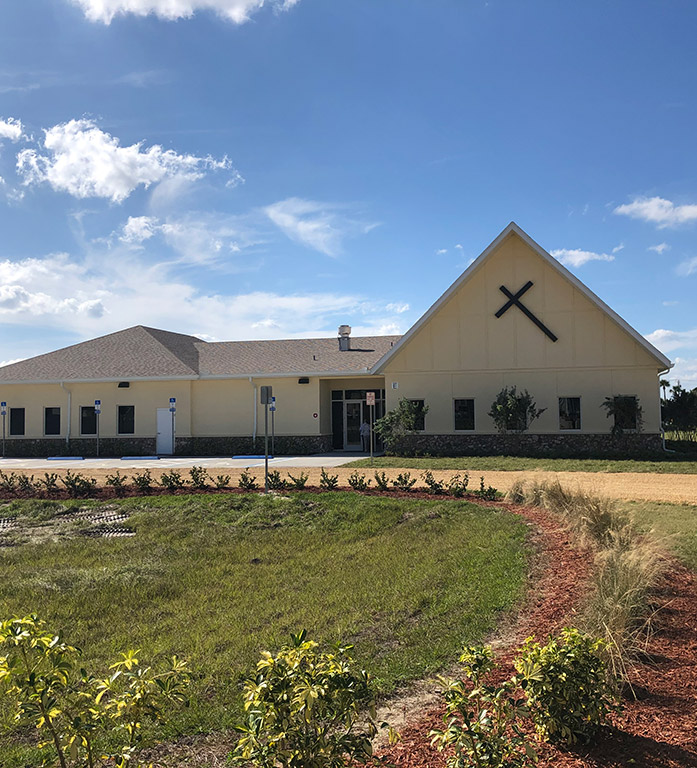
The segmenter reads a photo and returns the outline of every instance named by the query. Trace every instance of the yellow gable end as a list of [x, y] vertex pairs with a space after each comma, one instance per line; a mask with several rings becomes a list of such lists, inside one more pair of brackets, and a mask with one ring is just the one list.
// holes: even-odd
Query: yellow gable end
[[[482, 262], [385, 364], [384, 373], [443, 371], [496, 371], [553, 369], [647, 367], [656, 370], [661, 367], [657, 359], [601, 308], [592, 301], [520, 237], [512, 231]], [[514, 303], [499, 318], [495, 315], [509, 300], [499, 287], [504, 285], [514, 296], [529, 280], [533, 284], [518, 300], [558, 339], [554, 342]]]

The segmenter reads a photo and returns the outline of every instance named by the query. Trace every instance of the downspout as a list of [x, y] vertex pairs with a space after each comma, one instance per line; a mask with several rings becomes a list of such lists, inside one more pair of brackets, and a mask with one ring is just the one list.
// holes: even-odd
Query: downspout
[[71, 436], [71, 404], [72, 394], [70, 390], [66, 388], [64, 383], [62, 381], [60, 385], [63, 390], [67, 393], [68, 400], [67, 401], [67, 424], [65, 441], [66, 443], [66, 448], [68, 448]]
[[[665, 430], [664, 428], [662, 416], [662, 411], [660, 393], [659, 396], [659, 420], [662, 438], [662, 448], [664, 452], [673, 453], [677, 452], [671, 449], [667, 449], [666, 444]], [[659, 383], [660, 381], [660, 377], [670, 372], [671, 368], [666, 369], [658, 373]], [[659, 386], [659, 393], [660, 391], [660, 384]]]
[[254, 383], [253, 377], [249, 375], [249, 381], [253, 388], [253, 446], [256, 447], [257, 429], [258, 409], [257, 398], [257, 387]]

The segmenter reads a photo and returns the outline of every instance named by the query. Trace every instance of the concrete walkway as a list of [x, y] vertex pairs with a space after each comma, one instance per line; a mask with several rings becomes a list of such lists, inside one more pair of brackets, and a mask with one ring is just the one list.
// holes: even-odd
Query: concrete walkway
[[[151, 457], [140, 459], [131, 457], [127, 459], [109, 458], [88, 458], [81, 460], [62, 458], [51, 460], [36, 458], [10, 458], [0, 459], [0, 469], [6, 472], [26, 470], [44, 470], [71, 469], [75, 471], [86, 472], [99, 469], [143, 469], [147, 468], [160, 469], [188, 469], [194, 466], [235, 469], [264, 466], [264, 457], [235, 459], [230, 457], [174, 457], [164, 456], [158, 459]], [[275, 467], [339, 467], [356, 459], [367, 457], [365, 453], [333, 452], [332, 453], [303, 456], [280, 456], [269, 460], [269, 465]]]

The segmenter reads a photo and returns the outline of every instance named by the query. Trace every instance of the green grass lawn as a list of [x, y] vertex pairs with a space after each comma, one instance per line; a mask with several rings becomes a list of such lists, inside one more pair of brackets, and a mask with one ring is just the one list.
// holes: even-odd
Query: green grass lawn
[[[83, 648], [85, 667], [100, 673], [123, 649], [138, 648], [143, 659], [175, 653], [189, 660], [195, 679], [190, 707], [179, 712], [159, 738], [228, 728], [238, 715], [240, 678], [253, 668], [261, 649], [273, 649], [288, 640], [289, 633], [305, 627], [314, 639], [354, 641], [356, 658], [372, 672], [381, 691], [388, 692], [404, 681], [428, 675], [454, 660], [463, 643], [481, 640], [522, 595], [527, 571], [526, 525], [505, 512], [462, 501], [375, 498], [345, 493], [291, 495], [288, 499], [256, 495], [206, 495], [127, 499], [110, 503], [110, 508], [132, 512], [128, 524], [138, 532], [134, 538], [89, 539], [75, 535], [79, 525], [57, 526], [58, 539], [49, 532], [57, 514], [78, 502], [16, 501], [1, 508], [0, 517], [16, 516], [28, 524], [29, 540], [17, 546], [0, 548], [0, 616], [36, 612], [64, 634], [65, 639]], [[1, 712], [0, 750], [3, 768], [17, 768], [35, 763], [34, 751], [16, 746], [17, 735], [7, 726], [7, 712]], [[105, 503], [83, 502], [82, 506], [103, 507]]]
[[625, 503], [626, 508], [630, 510], [645, 529], [653, 529], [659, 537], [663, 537], [667, 548], [671, 550], [689, 567], [697, 572], [697, 506], [665, 503], [637, 502]]
[[490, 471], [540, 470], [560, 472], [565, 471], [606, 472], [679, 473], [690, 474], [697, 473], [697, 461], [694, 454], [688, 454], [689, 458], [684, 459], [676, 459], [674, 454], [666, 454], [666, 460], [602, 459], [568, 459], [501, 456], [427, 457], [396, 457], [392, 456], [376, 457], [372, 465], [369, 459], [360, 459], [345, 465], [349, 467], [376, 468], [406, 468], [424, 470], [428, 469]]

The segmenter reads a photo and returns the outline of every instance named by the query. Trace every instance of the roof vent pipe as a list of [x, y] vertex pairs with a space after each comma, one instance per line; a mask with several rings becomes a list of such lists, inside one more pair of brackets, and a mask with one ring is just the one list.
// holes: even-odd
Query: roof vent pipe
[[338, 335], [339, 347], [340, 351], [346, 351], [350, 350], [350, 341], [351, 327], [348, 325], [340, 325], [338, 329]]

